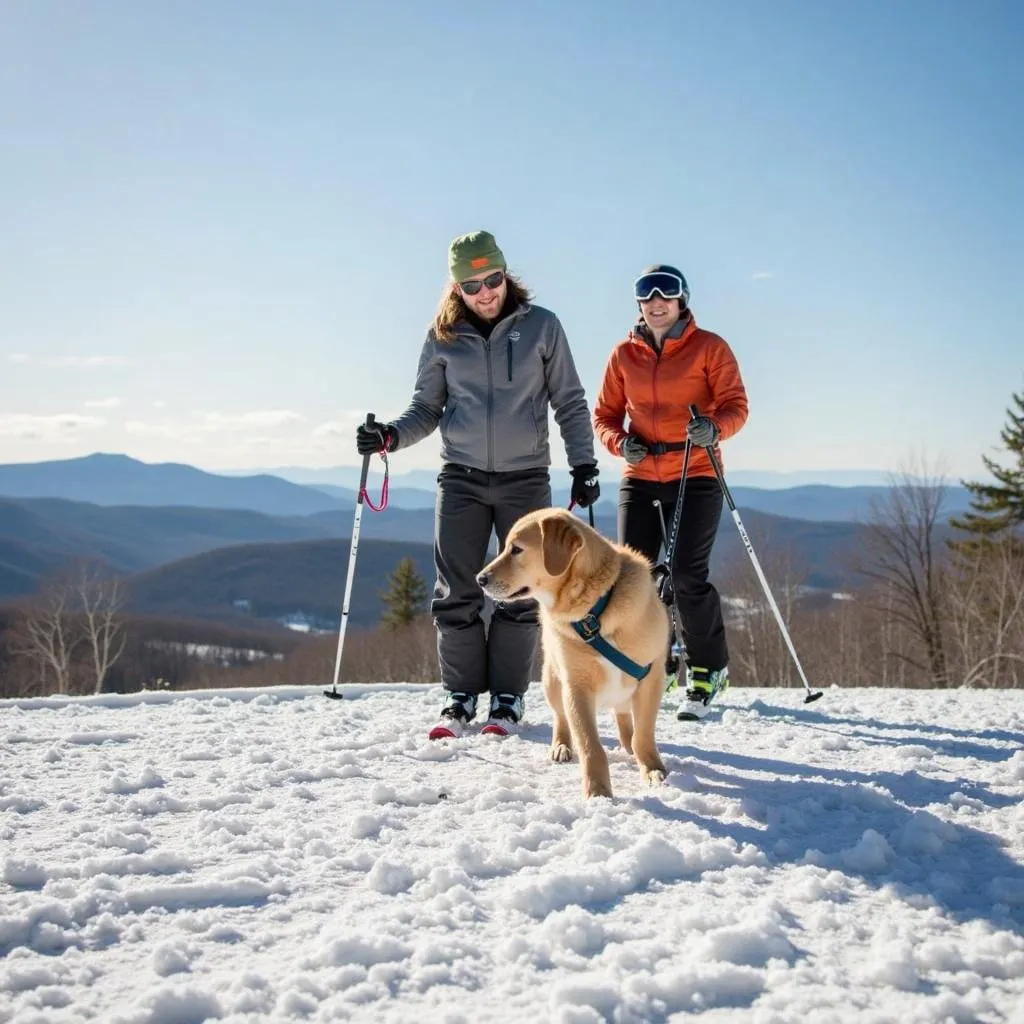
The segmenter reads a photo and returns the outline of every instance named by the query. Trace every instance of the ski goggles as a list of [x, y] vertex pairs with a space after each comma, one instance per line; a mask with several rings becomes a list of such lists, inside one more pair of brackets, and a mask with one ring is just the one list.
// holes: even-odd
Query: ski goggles
[[682, 278], [678, 275], [662, 271], [658, 271], [643, 275], [634, 282], [634, 293], [637, 300], [646, 301], [652, 298], [655, 294], [659, 294], [665, 299], [683, 299], [686, 294], [686, 285]]
[[482, 279], [469, 280], [459, 283], [459, 287], [462, 292], [467, 295], [477, 295], [485, 285], [489, 290], [495, 290], [500, 287], [505, 277], [505, 271], [499, 269]]

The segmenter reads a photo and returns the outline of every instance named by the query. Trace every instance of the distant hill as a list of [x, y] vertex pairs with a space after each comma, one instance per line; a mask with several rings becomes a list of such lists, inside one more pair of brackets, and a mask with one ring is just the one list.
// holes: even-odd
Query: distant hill
[[[835, 521], [867, 521], [871, 516], [873, 503], [885, 497], [891, 488], [884, 486], [836, 487], [825, 485], [808, 485], [781, 489], [765, 489], [744, 486], [730, 487], [739, 510], [755, 510], [775, 515], [820, 522]], [[960, 514], [969, 507], [970, 493], [961, 485], [952, 485], [947, 488], [943, 511], [947, 517]]]
[[[789, 471], [732, 469], [726, 452], [726, 469], [731, 487], [747, 487], [757, 489], [786, 490], [812, 486], [825, 486], [845, 490], [857, 487], [887, 488], [890, 476], [886, 470], [844, 470], [820, 469]], [[314, 468], [294, 466], [265, 468], [260, 471], [297, 483], [319, 486], [330, 485], [354, 489], [358, 484], [361, 468], [357, 465], [337, 465], [330, 467]], [[401, 470], [402, 456], [398, 455], [393, 461], [396, 471], [392, 476], [397, 487], [433, 490], [437, 470]], [[617, 481], [622, 468], [622, 463], [613, 466], [601, 465], [602, 478]], [[566, 468], [556, 468], [551, 471], [554, 480], [569, 473]], [[229, 471], [233, 475], [246, 475], [246, 471]]]
[[[345, 539], [352, 532], [353, 506], [307, 516], [271, 516], [248, 510], [175, 507], [109, 506], [54, 499], [0, 499], [0, 598], [6, 599], [35, 592], [42, 580], [76, 557], [100, 558], [121, 573], [135, 574], [215, 551], [221, 568], [252, 557], [252, 547]], [[851, 570], [854, 553], [864, 545], [865, 528], [856, 522], [822, 521], [775, 515], [744, 507], [743, 520], [766, 567], [781, 558], [790, 559], [810, 586], [832, 589], [848, 588], [859, 582]], [[415, 547], [428, 581], [434, 577], [429, 555], [433, 534], [433, 510], [390, 507], [382, 513], [364, 510], [361, 532], [365, 542], [387, 541], [409, 550]], [[729, 515], [723, 515], [713, 567], [717, 575], [735, 566], [739, 572], [749, 571], [746, 554]], [[174, 596], [172, 614], [195, 614], [195, 602], [215, 607], [185, 573], [181, 592]], [[776, 503], [795, 502], [801, 512], [816, 506], [823, 513], [833, 489], [823, 488], [824, 495], [771, 492]], [[608, 536], [615, 536], [614, 505], [602, 502], [597, 511], [597, 526]], [[326, 570], [332, 579], [348, 567], [331, 564], [327, 567], [314, 565], [300, 570], [313, 582]], [[264, 579], [268, 594], [276, 585], [275, 574], [287, 553], [276, 552]], [[393, 564], [382, 569], [375, 582], [381, 587]], [[165, 586], [162, 600], [165, 604], [171, 589]], [[321, 609], [319, 598], [311, 603]], [[162, 605], [153, 613], [164, 614]]]
[[54, 573], [67, 561], [67, 557], [51, 549], [29, 543], [18, 543], [0, 536], [0, 600], [8, 600], [36, 592], [41, 580]]
[[[341, 466], [322, 470], [305, 470], [293, 467], [279, 472], [291, 474], [293, 481], [269, 474], [250, 475], [209, 473], [181, 464], [146, 464], [122, 455], [94, 454], [84, 458], [27, 464], [0, 465], [0, 496], [19, 499], [52, 498], [110, 506], [183, 507], [214, 509], [245, 509], [272, 516], [305, 517], [334, 512], [351, 516], [358, 485], [358, 468]], [[821, 484], [781, 487], [779, 481], [799, 478], [799, 474], [756, 474], [740, 472], [729, 475], [730, 485], [740, 509], [821, 522], [865, 520], [870, 514], [872, 501], [888, 491], [884, 485], [836, 486]], [[398, 520], [398, 510], [433, 511], [437, 471], [414, 470], [391, 475], [389, 513], [383, 523], [396, 525], [402, 535], [412, 535], [412, 527]], [[597, 512], [615, 515], [619, 474], [606, 471], [601, 480], [603, 491]], [[959, 514], [968, 507], [969, 495], [964, 487], [953, 485], [947, 489], [946, 515]], [[552, 470], [553, 503], [565, 506], [569, 503], [568, 472], [557, 468]], [[374, 462], [368, 486], [372, 499], [378, 498], [382, 481], [380, 463]], [[745, 485], [750, 476], [774, 480], [774, 485], [765, 488]], [[417, 533], [416, 540], [429, 540], [431, 534]]]
[[0, 465], [0, 496], [14, 498], [59, 498], [102, 505], [183, 506], [200, 508], [249, 509], [271, 515], [307, 515], [342, 507], [355, 501], [355, 492], [329, 495], [316, 488], [292, 483], [271, 475], [227, 476], [209, 473], [184, 464], [147, 464], [123, 455], [95, 454], [81, 458], [26, 464]]
[[273, 517], [250, 511], [184, 508], [111, 507], [52, 499], [14, 501], [0, 499], [0, 597], [8, 598], [34, 592], [42, 580], [76, 557], [103, 560], [118, 571], [130, 573], [236, 543], [292, 541], [343, 535], [351, 531], [351, 516], [337, 516], [337, 526], [307, 517]]
[[[281, 544], [246, 545], [216, 550], [142, 573], [128, 581], [132, 612], [158, 616], [188, 616], [234, 623], [255, 619], [277, 619], [298, 612], [337, 627], [348, 569], [349, 541], [328, 540]], [[411, 557], [425, 580], [432, 584], [434, 576], [432, 546], [380, 541], [360, 541], [351, 601], [350, 624], [365, 626], [377, 625], [384, 607], [380, 599], [389, 576], [403, 557]]]
[[[218, 549], [141, 573], [129, 581], [133, 612], [161, 616], [196, 616], [236, 624], [252, 617], [275, 619], [296, 612], [337, 624], [348, 561], [348, 540], [328, 540], [273, 544], [241, 545]], [[863, 540], [864, 528], [852, 523], [816, 523], [784, 519], [753, 512], [744, 521], [767, 572], [780, 558], [794, 565], [806, 585], [825, 590], [848, 589], [856, 583], [850, 567], [852, 555]], [[389, 575], [402, 557], [410, 556], [429, 585], [434, 579], [432, 544], [408, 541], [376, 540], [363, 537], [360, 543], [352, 603], [352, 623], [369, 626], [378, 622], [382, 609], [380, 597]], [[713, 559], [713, 572], [719, 579], [753, 572], [731, 517], [723, 517]], [[611, 517], [596, 521], [604, 533], [615, 529]]]
[[[434, 509], [436, 496], [435, 490], [409, 487], [389, 487], [389, 507], [413, 509]], [[358, 480], [352, 489], [323, 484], [310, 485], [317, 489], [337, 499], [347, 506], [351, 506], [358, 488]], [[381, 488], [380, 481], [370, 480], [367, 490], [375, 504], [379, 504]]]
[[[750, 477], [775, 481], [762, 486], [729, 483], [739, 510], [754, 510], [775, 515], [821, 522], [867, 521], [872, 512], [872, 504], [886, 495], [890, 488], [883, 483], [854, 485], [810, 484], [784, 486], [779, 482], [799, 474], [769, 474], [737, 473], [741, 480]], [[399, 509], [405, 510], [434, 509], [436, 473], [414, 471], [391, 476], [389, 512]], [[970, 493], [957, 483], [947, 487], [945, 506], [946, 517], [960, 514], [969, 507]], [[620, 477], [606, 472], [601, 478], [602, 495], [597, 508], [614, 515]], [[570, 493], [565, 471], [552, 470], [553, 504], [568, 506]], [[326, 483], [313, 483], [309, 485], [349, 503], [358, 484], [358, 471], [354, 471], [352, 490]], [[371, 478], [369, 489], [375, 500], [379, 493], [380, 479]], [[344, 470], [350, 467], [336, 467], [340, 476]], [[301, 477], [302, 471], [290, 470]]]
[[[792, 551], [811, 574], [810, 586], [837, 587], [849, 583], [850, 575], [848, 564], [851, 552], [863, 543], [867, 528], [857, 522], [818, 522], [781, 516], [745, 508], [741, 517], [761, 557], [761, 546], [771, 549]], [[410, 543], [431, 543], [433, 536], [433, 512], [426, 510], [388, 508], [383, 514], [364, 513], [361, 522], [361, 536], [376, 539], [388, 539]], [[735, 556], [747, 558], [735, 525], [724, 509], [714, 554], [717, 560]], [[324, 513], [309, 518], [323, 529], [337, 535], [350, 533], [351, 524], [342, 513]], [[616, 516], [608, 506], [599, 506], [595, 519], [596, 527], [608, 537], [616, 537]], [[577, 515], [584, 520], [586, 515], [577, 510]]]

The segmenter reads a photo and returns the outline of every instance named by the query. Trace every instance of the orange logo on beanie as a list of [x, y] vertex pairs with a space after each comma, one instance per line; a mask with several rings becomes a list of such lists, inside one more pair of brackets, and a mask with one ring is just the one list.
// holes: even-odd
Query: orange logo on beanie
[[470, 266], [475, 270], [480, 269], [489, 265], [489, 260], [486, 256], [472, 259], [470, 262]]

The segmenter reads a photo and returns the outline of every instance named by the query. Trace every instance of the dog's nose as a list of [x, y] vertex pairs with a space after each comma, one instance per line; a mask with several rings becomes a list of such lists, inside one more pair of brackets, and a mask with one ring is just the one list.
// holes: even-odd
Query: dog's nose
[[476, 580], [481, 587], [485, 587], [491, 579], [491, 573], [482, 570], [476, 577]]

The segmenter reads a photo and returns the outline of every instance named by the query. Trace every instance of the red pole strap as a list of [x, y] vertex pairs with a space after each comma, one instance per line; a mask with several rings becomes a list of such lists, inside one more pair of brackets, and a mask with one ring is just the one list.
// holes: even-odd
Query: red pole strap
[[382, 450], [379, 454], [384, 463], [384, 477], [382, 482], [380, 503], [375, 505], [370, 497], [365, 485], [359, 494], [358, 500], [365, 503], [373, 512], [379, 512], [384, 510], [388, 506], [389, 484], [389, 464], [386, 451]]

